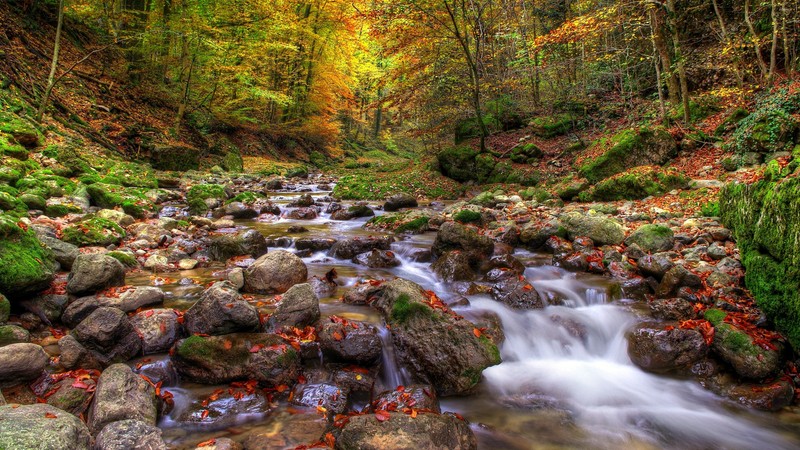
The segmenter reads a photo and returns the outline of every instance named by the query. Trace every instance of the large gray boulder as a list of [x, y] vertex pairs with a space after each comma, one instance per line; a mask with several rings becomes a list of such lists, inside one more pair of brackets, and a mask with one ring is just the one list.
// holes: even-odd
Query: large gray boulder
[[139, 312], [130, 318], [131, 323], [142, 340], [142, 354], [146, 355], [165, 352], [169, 350], [178, 339], [182, 331], [182, 327], [178, 322], [178, 314], [172, 309], [153, 309]]
[[123, 420], [111, 423], [105, 426], [96, 438], [93, 450], [165, 450], [168, 448], [162, 438], [162, 431], [156, 426], [137, 420]]
[[271, 330], [278, 331], [285, 327], [303, 327], [314, 324], [320, 317], [319, 301], [311, 285], [307, 283], [294, 285], [284, 294], [275, 311], [270, 317], [266, 327], [267, 330]]
[[44, 235], [40, 235], [39, 238], [44, 245], [52, 250], [56, 261], [61, 265], [62, 269], [67, 270], [71, 270], [73, 264], [76, 258], [80, 255], [79, 248], [75, 245], [62, 241], [56, 238]]
[[480, 380], [484, 368], [501, 363], [498, 347], [487, 337], [477, 332], [474, 324], [450, 311], [433, 295], [415, 283], [401, 278], [385, 283], [382, 295], [373, 304], [382, 314], [391, 327], [392, 339], [399, 358], [412, 372], [416, 377], [433, 385], [441, 395], [455, 395], [469, 393]]
[[688, 368], [693, 364], [705, 357], [708, 351], [708, 347], [701, 333], [696, 330], [672, 327], [668, 328], [658, 324], [646, 324], [636, 328], [628, 337], [628, 354], [634, 364], [647, 371], [654, 372], [670, 372]]
[[380, 421], [375, 414], [370, 414], [351, 417], [336, 442], [335, 448], [341, 450], [357, 449], [365, 450], [477, 450], [477, 439], [467, 423], [451, 414], [420, 413], [413, 417], [407, 414], [396, 412], [384, 412], [386, 420]]
[[245, 282], [243, 291], [251, 293], [266, 294], [278, 294], [283, 293], [296, 284], [305, 282], [308, 276], [307, 266], [298, 256], [286, 251], [278, 250], [262, 256], [246, 269], [244, 274]]
[[600, 214], [573, 212], [561, 215], [560, 220], [562, 225], [567, 232], [569, 240], [573, 240], [579, 237], [589, 237], [597, 246], [610, 245], [617, 245], [623, 242], [625, 235], [623, 227], [616, 221], [610, 217]]
[[236, 256], [249, 255], [256, 259], [267, 253], [268, 245], [263, 235], [254, 229], [249, 229], [238, 233], [234, 235], [227, 234], [219, 236], [213, 238], [208, 248], [209, 255], [215, 260], [224, 262], [231, 258]]
[[419, 206], [417, 200], [413, 195], [406, 193], [399, 193], [394, 195], [393, 195], [387, 199], [383, 206], [384, 210], [388, 212], [392, 212], [397, 211], [402, 208], [411, 208]]
[[448, 251], [453, 250], [457, 250], [466, 253], [476, 264], [481, 260], [489, 258], [492, 254], [494, 250], [494, 242], [488, 237], [480, 234], [474, 229], [456, 222], [447, 222], [442, 225], [437, 233], [435, 240], [431, 249], [432, 254], [434, 258], [438, 258]]
[[205, 384], [220, 384], [240, 380], [253, 379], [272, 386], [294, 383], [300, 373], [301, 356], [286, 340], [274, 334], [258, 333], [237, 333], [221, 336], [193, 336], [175, 343], [173, 361], [176, 369], [181, 376], [189, 380]]
[[29, 343], [16, 343], [0, 347], [0, 386], [7, 386], [36, 379], [41, 375], [49, 362], [49, 357], [40, 345]]
[[367, 366], [375, 362], [382, 355], [382, 343], [376, 327], [364, 322], [346, 320], [332, 315], [329, 319], [324, 319], [317, 325], [317, 340], [323, 353], [334, 361], [347, 362]]
[[104, 297], [99, 300], [103, 306], [108, 306], [117, 308], [125, 312], [130, 312], [135, 311], [145, 306], [149, 306], [159, 304], [163, 302], [165, 295], [163, 291], [157, 287], [145, 286], [139, 286], [126, 291], [115, 298], [110, 298]]
[[187, 311], [184, 316], [184, 323], [188, 332], [192, 334], [202, 334], [219, 335], [242, 331], [254, 331], [260, 326], [258, 311], [244, 299], [230, 282], [225, 281], [215, 283], [202, 294], [200, 300]]
[[391, 245], [394, 240], [391, 236], [382, 236], [384, 237], [350, 238], [337, 241], [330, 249], [328, 253], [329, 256], [340, 259], [351, 259], [360, 254], [374, 250], [389, 250]]
[[81, 254], [76, 258], [69, 276], [67, 286], [67, 292], [72, 295], [80, 296], [93, 294], [109, 287], [116, 286], [121, 286], [125, 284], [125, 268], [119, 261], [112, 257], [100, 254]]
[[663, 225], [652, 224], [648, 224], [640, 227], [625, 239], [625, 244], [629, 246], [636, 243], [643, 251], [648, 253], [655, 252], [662, 252], [672, 249], [674, 241], [674, 233], [671, 228]]
[[100, 307], [93, 312], [72, 331], [74, 338], [83, 346], [92, 352], [94, 357], [104, 365], [126, 361], [137, 355], [141, 349], [142, 341], [126, 314], [119, 309], [107, 307]]
[[29, 405], [0, 406], [0, 448], [11, 450], [90, 450], [91, 436], [85, 424], [75, 416], [52, 406], [45, 404], [33, 404]]
[[154, 387], [138, 375], [134, 374], [130, 367], [124, 364], [114, 364], [103, 371], [98, 381], [94, 401], [89, 412], [87, 423], [91, 432], [96, 435], [108, 424], [123, 420], [137, 420], [152, 426], [156, 425], [157, 413], [157, 407]]

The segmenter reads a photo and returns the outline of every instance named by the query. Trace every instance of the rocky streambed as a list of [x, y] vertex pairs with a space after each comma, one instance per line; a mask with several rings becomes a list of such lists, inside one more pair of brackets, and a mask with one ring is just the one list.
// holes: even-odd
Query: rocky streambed
[[154, 208], [110, 208], [109, 198], [126, 192], [100, 185], [58, 204], [78, 205], [61, 218], [36, 215], [18, 224], [16, 242], [44, 243], [36, 269], [5, 284], [0, 319], [0, 403], [0, 448], [233, 448], [260, 449], [308, 447], [449, 449], [462, 448], [795, 448], [800, 435], [794, 403], [796, 375], [787, 344], [771, 328], [743, 287], [744, 274], [731, 233], [713, 219], [688, 217], [629, 204], [574, 205], [542, 204], [499, 192], [481, 194], [466, 202], [418, 204], [415, 198], [399, 194], [379, 204], [340, 202], [330, 196], [333, 179], [265, 180], [246, 176], [183, 182], [148, 195]]

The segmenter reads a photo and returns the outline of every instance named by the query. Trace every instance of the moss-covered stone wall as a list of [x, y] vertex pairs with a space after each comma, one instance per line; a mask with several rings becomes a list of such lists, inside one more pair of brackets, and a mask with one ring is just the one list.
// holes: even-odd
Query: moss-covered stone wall
[[757, 303], [773, 322], [778, 330], [786, 334], [795, 350], [800, 350], [800, 178], [788, 178], [778, 181], [763, 180], [750, 185], [730, 184], [721, 191], [720, 210], [723, 223], [734, 231], [739, 245], [742, 261], [746, 268], [745, 282], [756, 298]]

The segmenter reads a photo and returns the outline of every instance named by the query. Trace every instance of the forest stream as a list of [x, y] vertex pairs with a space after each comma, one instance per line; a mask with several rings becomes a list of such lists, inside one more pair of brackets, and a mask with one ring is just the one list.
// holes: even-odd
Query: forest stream
[[[390, 249], [402, 263], [395, 268], [371, 269], [349, 261], [329, 257], [324, 250], [302, 257], [310, 276], [322, 277], [335, 268], [339, 287], [331, 295], [320, 299], [321, 317], [335, 315], [349, 320], [369, 323], [380, 329], [383, 346], [380, 369], [372, 394], [414, 382], [405, 367], [396, 360], [387, 328], [381, 316], [368, 306], [343, 304], [340, 297], [358, 281], [404, 278], [434, 292], [458, 314], [471, 319], [483, 317], [488, 311], [499, 319], [505, 339], [500, 347], [503, 363], [485, 370], [475, 394], [441, 399], [442, 410], [456, 412], [469, 422], [481, 449], [608, 448], [667, 448], [786, 449], [800, 446], [800, 436], [781, 424], [780, 417], [748, 411], [701, 388], [696, 381], [646, 373], [633, 364], [628, 356], [626, 335], [644, 314], [640, 303], [620, 297], [607, 279], [591, 275], [578, 275], [546, 264], [548, 256], [516, 248], [513, 255], [526, 265], [524, 275], [547, 304], [542, 310], [514, 310], [484, 294], [467, 295], [468, 303], [447, 284], [436, 280], [429, 263], [416, 261], [418, 255], [431, 247], [435, 233], [397, 237]], [[230, 386], [210, 386], [177, 381], [175, 376], [167, 376], [169, 355], [144, 357], [129, 363], [141, 373], [166, 381], [162, 389], [174, 395], [174, 408], [159, 421], [167, 445], [187, 449], [206, 439], [228, 437], [241, 442], [254, 433], [267, 436], [268, 448], [289, 447], [316, 440], [324, 422], [317, 409], [295, 406], [280, 398], [268, 399], [253, 392], [239, 399], [224, 396], [209, 403], [208, 397]], [[304, 237], [345, 239], [372, 235], [362, 227], [367, 219], [333, 222], [327, 212], [312, 220], [281, 219], [266, 223], [253, 220], [236, 220], [236, 228], [250, 227], [261, 232], [276, 249], [292, 249], [294, 239]], [[185, 310], [195, 303], [207, 283], [218, 279], [225, 271], [214, 266], [155, 277], [146, 273], [128, 277], [127, 282], [134, 285], [158, 284], [167, 293], [164, 307]], [[305, 193], [288, 189], [269, 196], [282, 209]], [[327, 361], [320, 351], [319, 358], [304, 361], [307, 370], [324, 371]], [[360, 410], [370, 403], [368, 394], [351, 399], [352, 409]], [[329, 195], [312, 184], [312, 195], [323, 208]], [[308, 232], [287, 232], [293, 226], [304, 227]]]

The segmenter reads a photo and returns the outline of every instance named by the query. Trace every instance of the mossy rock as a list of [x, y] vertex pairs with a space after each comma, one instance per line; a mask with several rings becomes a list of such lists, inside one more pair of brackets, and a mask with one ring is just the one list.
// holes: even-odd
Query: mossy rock
[[481, 222], [483, 216], [478, 212], [468, 209], [464, 209], [459, 211], [453, 215], [453, 219], [458, 222], [466, 224], [467, 223], [474, 223]]
[[590, 149], [594, 153], [593, 149], [599, 147], [601, 156], [586, 161], [579, 169], [579, 174], [594, 183], [636, 166], [655, 165], [663, 165], [677, 154], [677, 146], [675, 141], [668, 131], [662, 127], [643, 127], [636, 129], [624, 130], [609, 138], [604, 138], [593, 143]]
[[155, 172], [150, 166], [133, 162], [115, 162], [107, 170], [105, 179], [117, 181], [117, 184], [127, 187], [156, 188], [158, 184]]
[[553, 194], [544, 189], [531, 187], [526, 189], [519, 191], [519, 196], [524, 200], [533, 200], [539, 203], [543, 203], [547, 201], [555, 198]]
[[199, 184], [191, 187], [187, 192], [186, 199], [193, 214], [201, 214], [206, 212], [209, 210], [204, 200], [215, 199], [222, 203], [226, 201], [228, 197], [225, 191], [224, 186], [216, 184]]
[[84, 212], [80, 206], [70, 203], [51, 203], [47, 204], [44, 210], [45, 215], [49, 217], [62, 217], [71, 214]]
[[649, 196], [661, 195], [675, 189], [685, 188], [690, 179], [673, 169], [665, 170], [653, 167], [647, 168], [639, 168], [604, 180], [596, 185], [589, 191], [585, 191], [578, 197], [583, 201], [609, 201], [642, 199]]
[[11, 136], [0, 133], [0, 155], [3, 155], [20, 160], [27, 160], [29, 155], [29, 150], [17, 143]]
[[719, 207], [722, 222], [733, 231], [740, 249], [741, 259], [746, 269], [745, 282], [755, 297], [757, 304], [773, 322], [778, 330], [786, 335], [795, 350], [800, 349], [800, 255], [800, 239], [793, 238], [800, 235], [800, 210], [796, 206], [800, 201], [800, 179], [790, 177], [777, 182], [762, 180], [751, 185], [735, 183], [727, 185], [720, 193]]
[[151, 153], [150, 161], [153, 168], [164, 171], [179, 171], [184, 172], [190, 170], [199, 170], [201, 151], [195, 148], [180, 146], [157, 146]]
[[22, 193], [29, 193], [47, 198], [57, 197], [61, 197], [65, 195], [70, 195], [75, 191], [76, 183], [69, 179], [61, 176], [56, 175], [47, 169], [43, 169], [30, 173], [15, 184], [16, 188]]
[[68, 145], [58, 147], [57, 150], [56, 160], [65, 167], [71, 170], [73, 176], [88, 174], [94, 174], [98, 173], [92, 167], [78, 152], [74, 147]]
[[86, 190], [90, 198], [93, 205], [106, 209], [122, 208], [126, 213], [136, 218], [143, 218], [147, 216], [148, 212], [156, 209], [155, 205], [146, 197], [146, 193], [143, 189], [131, 188], [126, 188], [122, 186], [104, 183], [96, 183], [86, 186]]
[[0, 167], [0, 168], [0, 184], [14, 185], [18, 180], [22, 178], [22, 173], [14, 168], [4, 166]]
[[543, 152], [539, 147], [532, 143], [527, 143], [512, 150], [509, 154], [509, 159], [516, 163], [531, 163], [537, 160], [543, 156]]
[[114, 222], [109, 220], [98, 217], [88, 216], [81, 221], [62, 230], [64, 241], [80, 247], [87, 246], [102, 246], [117, 245], [125, 238], [126, 234], [124, 229]]
[[6, 192], [0, 192], [0, 211], [12, 212], [18, 215], [24, 214], [27, 210], [27, 205], [18, 198]]
[[719, 137], [727, 133], [736, 129], [739, 123], [748, 116], [749, 116], [750, 112], [743, 108], [738, 107], [734, 109], [731, 113], [727, 115], [724, 121], [718, 125], [714, 132], [715, 136]]
[[47, 288], [52, 280], [57, 266], [53, 252], [40, 243], [32, 231], [27, 231], [17, 226], [14, 218], [7, 215], [0, 215], [0, 269], [0, 292], [11, 298], [17, 298], [38, 292]]
[[16, 143], [27, 148], [34, 148], [40, 145], [41, 140], [41, 136], [38, 130], [32, 124], [9, 112], [0, 112], [0, 132], [11, 136]]
[[8, 321], [10, 313], [10, 303], [8, 299], [0, 292], [0, 324], [4, 324]]
[[656, 224], [646, 224], [635, 230], [625, 241], [626, 245], [637, 245], [645, 252], [651, 253], [667, 251], [673, 247], [674, 233], [670, 227]]
[[221, 163], [221, 165], [226, 171], [231, 172], [243, 172], [244, 168], [244, 164], [243, 159], [241, 154], [237, 152], [228, 152], [224, 157]]
[[475, 160], [479, 153], [469, 147], [452, 147], [440, 152], [437, 156], [440, 171], [446, 176], [454, 180], [461, 182], [476, 180], [476, 171]]
[[547, 139], [563, 135], [571, 131], [577, 123], [576, 118], [572, 115], [568, 113], [563, 113], [551, 116], [543, 116], [533, 119], [530, 124], [533, 133], [538, 136]]
[[308, 168], [304, 166], [299, 166], [290, 169], [286, 171], [285, 176], [287, 178], [307, 178], [309, 174]]
[[121, 263], [128, 268], [134, 268], [139, 266], [138, 262], [135, 257], [131, 253], [119, 251], [111, 251], [107, 255], [117, 260]]
[[226, 204], [235, 202], [239, 202], [250, 205], [254, 203], [259, 200], [266, 199], [267, 197], [260, 193], [256, 192], [246, 191], [238, 194], [232, 198], [227, 201]]

